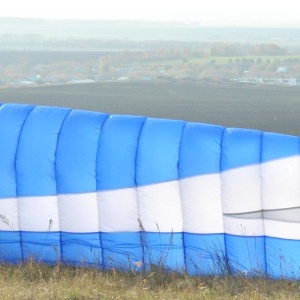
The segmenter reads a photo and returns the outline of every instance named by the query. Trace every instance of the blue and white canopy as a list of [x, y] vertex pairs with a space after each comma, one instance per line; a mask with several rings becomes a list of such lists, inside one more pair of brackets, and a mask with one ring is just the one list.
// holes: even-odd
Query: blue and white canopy
[[85, 264], [108, 268], [135, 269], [148, 268], [154, 263], [191, 274], [225, 274], [229, 272], [256, 275], [268, 275], [274, 277], [300, 278], [300, 137], [244, 129], [228, 128], [205, 124], [131, 116], [113, 115], [55, 107], [9, 104], [3, 104], [0, 109], [0, 260], [14, 263], [26, 260], [31, 257], [47, 263], [61, 262], [78, 265]]

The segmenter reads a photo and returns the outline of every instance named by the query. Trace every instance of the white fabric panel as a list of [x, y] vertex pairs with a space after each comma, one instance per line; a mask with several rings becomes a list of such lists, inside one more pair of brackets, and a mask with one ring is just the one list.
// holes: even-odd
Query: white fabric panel
[[279, 221], [271, 220], [264, 220], [265, 230], [265, 235], [271, 237], [275, 237], [287, 239], [291, 239], [300, 240], [300, 223], [288, 222]]
[[1, 199], [0, 202], [0, 230], [7, 231], [18, 231], [19, 229], [18, 207], [17, 199], [18, 198], [10, 198], [6, 199]]
[[276, 209], [294, 207], [300, 206], [300, 158], [298, 155], [297, 157], [293, 157], [272, 161], [262, 164], [261, 168], [262, 180], [263, 180], [262, 191], [264, 209]]
[[127, 188], [129, 189], [124, 189], [108, 191], [102, 191], [97, 193], [98, 203], [99, 216], [100, 230], [103, 232], [138, 231], [140, 230], [139, 226], [138, 217], [139, 219], [138, 210], [137, 193], [136, 188]]
[[230, 170], [226, 171], [221, 174], [222, 184], [222, 188], [223, 210], [224, 213], [235, 213], [248, 212], [262, 210], [261, 190], [260, 169], [260, 165], [253, 165]]
[[59, 195], [59, 207], [60, 217], [61, 231], [68, 232], [75, 232], [79, 233], [86, 232], [99, 232], [98, 212], [97, 197], [97, 193], [95, 192], [93, 193], [73, 194], [69, 194]]
[[58, 209], [57, 200], [57, 196], [38, 196], [34, 197], [22, 197], [18, 198], [19, 210], [20, 230], [27, 231], [38, 231], [42, 232], [49, 231], [59, 231], [60, 229]]
[[182, 214], [180, 195], [180, 187], [178, 181], [172, 181], [148, 186], [138, 187], [138, 197], [140, 218], [143, 226], [146, 231], [155, 232], [182, 232], [183, 227]]
[[238, 218], [234, 217], [224, 216], [224, 229], [225, 233], [234, 235], [245, 236], [263, 236], [264, 234], [264, 224], [262, 219], [246, 219]]
[[183, 227], [183, 231], [193, 233], [207, 234], [214, 233], [223, 233], [224, 229], [223, 222], [221, 192], [221, 183], [219, 174], [212, 174], [210, 175], [197, 176], [181, 180], [180, 182], [183, 220], [184, 225]]

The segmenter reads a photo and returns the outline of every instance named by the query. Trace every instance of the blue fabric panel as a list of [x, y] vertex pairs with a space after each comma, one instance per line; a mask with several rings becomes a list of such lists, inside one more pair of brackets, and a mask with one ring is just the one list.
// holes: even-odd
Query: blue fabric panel
[[96, 191], [96, 161], [100, 131], [103, 124], [107, 117], [107, 115], [93, 112], [89, 112], [77, 110], [73, 110], [66, 118], [61, 130], [57, 146], [56, 163], [57, 190], [59, 194], [71, 193], [80, 193]]
[[224, 234], [204, 234], [184, 233], [184, 242], [187, 272], [191, 275], [224, 275], [224, 264], [226, 255], [225, 248], [225, 243]]
[[36, 261], [48, 263], [53, 264], [59, 261], [61, 257], [60, 248], [60, 232], [29, 232], [21, 231], [22, 239], [23, 260], [31, 259], [35, 259]]
[[22, 259], [22, 255], [20, 243], [20, 232], [18, 231], [0, 231], [0, 263], [2, 262], [15, 263], [20, 263]]
[[97, 163], [97, 190], [107, 190], [133, 187], [136, 185], [135, 178], [135, 167], [136, 163], [137, 147], [142, 126], [145, 121], [145, 117], [119, 116], [110, 116], [105, 123], [102, 129], [99, 143], [99, 147]]
[[165, 182], [178, 179], [178, 168], [179, 152], [182, 133], [185, 122], [157, 119], [149, 119], [146, 120], [141, 133], [137, 156], [136, 177], [137, 185], [145, 185]]
[[226, 234], [226, 251], [228, 262], [228, 271], [234, 273], [232, 274], [239, 273], [251, 276], [256, 276], [266, 273], [265, 244], [265, 237], [247, 236], [238, 236]]
[[[222, 145], [221, 170], [223, 171], [248, 165], [259, 164], [261, 160], [261, 154], [262, 134], [260, 131], [241, 129], [226, 129], [224, 133]], [[265, 271], [265, 264], [264, 237], [253, 237], [225, 235], [226, 251], [229, 264], [227, 271], [230, 272], [243, 272], [248, 274], [261, 273]]]
[[75, 233], [61, 232], [62, 242], [62, 261], [74, 265], [81, 266], [88, 265], [92, 265], [96, 266], [100, 268], [102, 264], [102, 251], [100, 247], [100, 237], [99, 233]]
[[114, 268], [124, 270], [142, 270], [143, 266], [143, 249], [142, 251], [140, 232], [115, 232], [107, 233], [101, 232], [101, 240], [103, 255], [103, 267], [109, 269]]
[[20, 133], [22, 129], [23, 124], [26, 120], [27, 116], [33, 108], [33, 106], [27, 105], [6, 104], [1, 106], [0, 113], [0, 198], [16, 197], [16, 179], [15, 158], [19, 140]]
[[55, 156], [58, 136], [62, 123], [69, 111], [68, 109], [45, 107], [36, 106], [28, 116], [21, 132], [16, 159], [17, 181], [17, 190], [18, 196], [56, 195], [57, 192], [56, 187], [55, 160]]
[[266, 243], [267, 265], [267, 274], [274, 278], [283, 279], [281, 278], [296, 279], [300, 279], [300, 240], [293, 240], [276, 238], [270, 237], [266, 237]]
[[277, 159], [299, 155], [300, 149], [300, 138], [298, 137], [280, 134], [272, 133], [263, 133], [262, 145], [263, 149], [262, 154], [262, 162], [265, 162]]
[[182, 233], [165, 233], [157, 232], [159, 233], [149, 232], [141, 232], [141, 236], [143, 248], [144, 256], [145, 270], [150, 269], [149, 268], [154, 265], [167, 269], [165, 270], [185, 271], [185, 263], [183, 243]]
[[179, 172], [179, 177], [181, 178], [214, 173], [220, 173], [220, 159], [222, 136], [224, 131], [224, 127], [194, 123], [187, 123], [183, 133], [180, 151]]
[[222, 171], [249, 165], [254, 164], [259, 164], [261, 159], [261, 140], [262, 132], [254, 130], [241, 129], [227, 128], [224, 133], [223, 138], [222, 147], [221, 170]]
[[[61, 130], [57, 148], [56, 172], [57, 180], [57, 189], [59, 194], [72, 193], [96, 192], [96, 159], [97, 155], [99, 138], [102, 126], [108, 115], [98, 113], [73, 110], [66, 118]], [[62, 248], [62, 260], [76, 265], [89, 264], [93, 264], [97, 265], [101, 264], [101, 259], [100, 238], [99, 233], [89, 233], [85, 234], [73, 233], [68, 233], [62, 232], [61, 236]]]

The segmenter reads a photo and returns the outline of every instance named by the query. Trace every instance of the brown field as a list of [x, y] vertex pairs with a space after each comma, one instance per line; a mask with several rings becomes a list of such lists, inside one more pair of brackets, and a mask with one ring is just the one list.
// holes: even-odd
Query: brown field
[[105, 82], [88, 84], [66, 85], [0, 89], [0, 103], [28, 103], [44, 105], [69, 107], [79, 109], [98, 111], [116, 114], [142, 115], [151, 117], [175, 119], [221, 125], [228, 127], [236, 127], [256, 129], [264, 131], [283, 133], [300, 136], [299, 118], [300, 114], [300, 86], [293, 87], [275, 86], [259, 86], [243, 85], [234, 83], [228, 84], [208, 84], [193, 82], [165, 82], [154, 81], [150, 82]]

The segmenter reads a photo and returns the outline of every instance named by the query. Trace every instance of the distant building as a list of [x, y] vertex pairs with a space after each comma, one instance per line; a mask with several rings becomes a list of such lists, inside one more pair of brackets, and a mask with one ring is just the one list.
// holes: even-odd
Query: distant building
[[297, 79], [295, 78], [287, 78], [282, 80], [282, 84], [285, 85], [292, 86], [297, 85]]
[[145, 81], [151, 81], [152, 79], [152, 77], [148, 76], [144, 76], [142, 79]]
[[293, 86], [297, 85], [297, 79], [295, 78], [262, 78], [264, 77], [250, 78], [242, 77], [237, 80], [238, 83], [258, 84], [273, 85], [278, 85]]
[[21, 81], [16, 85], [25, 86], [32, 86], [36, 85], [36, 82], [34, 82], [27, 80], [23, 80]]
[[287, 67], [278, 67], [276, 71], [278, 73], [286, 73], [287, 71]]
[[128, 81], [130, 78], [126, 76], [122, 76], [117, 79], [119, 81]]
[[93, 83], [97, 81], [90, 79], [81, 79], [77, 80], [73, 79], [75, 80], [71, 80], [65, 83], [68, 84], [80, 84], [89, 83]]

